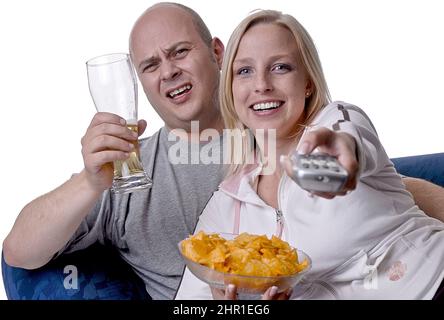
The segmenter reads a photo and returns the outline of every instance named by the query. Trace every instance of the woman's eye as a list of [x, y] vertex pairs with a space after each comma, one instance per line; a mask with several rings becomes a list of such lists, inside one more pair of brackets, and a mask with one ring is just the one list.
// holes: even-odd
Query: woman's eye
[[238, 68], [237, 74], [240, 75], [247, 75], [251, 72], [250, 68], [240, 68], [239, 70]]
[[272, 71], [283, 72], [290, 71], [292, 70], [291, 66], [290, 66], [286, 64], [276, 64], [278, 65], [273, 66]]

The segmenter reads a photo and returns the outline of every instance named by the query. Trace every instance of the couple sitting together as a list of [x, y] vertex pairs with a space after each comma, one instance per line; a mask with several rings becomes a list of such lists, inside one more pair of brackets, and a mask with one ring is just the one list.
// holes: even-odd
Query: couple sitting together
[[[263, 295], [263, 299], [440, 299], [444, 274], [444, 232], [443, 213], [431, 210], [425, 214], [414, 202], [421, 203], [421, 192], [412, 195], [405, 186], [411, 179], [399, 176], [388, 157], [368, 116], [358, 107], [346, 102], [331, 100], [319, 57], [312, 39], [302, 25], [292, 16], [271, 10], [258, 10], [246, 17], [232, 33], [226, 49], [218, 38], [212, 38], [201, 18], [189, 8], [173, 3], [160, 3], [148, 9], [136, 22], [130, 36], [130, 54], [147, 98], [165, 122], [165, 127], [151, 137], [140, 141], [140, 151], [144, 167], [154, 180], [152, 189], [125, 195], [116, 195], [109, 191], [112, 179], [111, 161], [119, 159], [134, 139], [116, 115], [97, 113], [82, 140], [85, 169], [55, 190], [33, 201], [24, 208], [4, 243], [5, 260], [10, 264], [32, 269], [39, 267], [63, 253], [82, 249], [96, 242], [113, 245], [144, 281], [148, 293], [155, 299], [237, 299], [236, 286], [230, 285], [224, 290], [211, 288], [186, 269], [176, 244], [190, 234], [201, 231], [274, 235], [307, 253], [312, 258], [312, 267], [300, 284], [281, 293], [271, 286]], [[242, 151], [228, 153], [229, 165], [205, 164], [172, 164], [168, 161], [169, 135], [176, 133], [179, 140], [192, 145], [191, 133], [182, 136], [176, 128], [190, 132], [191, 120], [198, 120], [200, 129], [214, 128], [221, 134], [223, 128], [242, 131]], [[336, 157], [348, 173], [348, 180], [340, 192], [308, 194], [289, 178], [279, 163], [280, 156], [295, 153], [309, 154], [316, 149]], [[421, 183], [422, 192], [434, 192], [442, 198], [443, 189], [425, 182]], [[403, 272], [397, 277], [390, 277], [394, 266], [401, 267]], [[205, 144], [224, 144], [224, 135]], [[168, 94], [184, 86], [188, 89], [175, 96]], [[365, 282], [370, 276], [376, 284], [369, 289]], [[139, 121], [139, 134], [143, 132], [146, 122]]]

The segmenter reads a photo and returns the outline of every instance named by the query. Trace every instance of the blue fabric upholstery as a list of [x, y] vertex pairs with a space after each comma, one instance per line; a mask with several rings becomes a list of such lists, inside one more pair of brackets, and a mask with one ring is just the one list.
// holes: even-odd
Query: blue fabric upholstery
[[[111, 299], [115, 300], [128, 299], [144, 300], [150, 298], [146, 291], [143, 283], [123, 261], [112, 250], [97, 245], [80, 252], [65, 255], [36, 270], [27, 270], [8, 266], [5, 262], [2, 254], [2, 271], [5, 288], [8, 299], [22, 300], [27, 299], [88, 300], [95, 299], [102, 300]], [[391, 159], [400, 174], [426, 179], [444, 187], [444, 153], [434, 154]], [[78, 271], [78, 289], [65, 289], [64, 281], [68, 275], [63, 272], [66, 265], [75, 265]]]
[[437, 153], [433, 154], [396, 158], [392, 159], [392, 163], [393, 162], [398, 172], [402, 174], [407, 176], [421, 178], [427, 180], [444, 187], [444, 153]]
[[[129, 266], [120, 259], [114, 251], [99, 245], [95, 245], [85, 250], [62, 256], [41, 268], [34, 270], [27, 270], [8, 266], [2, 256], [2, 272], [6, 294], [9, 300], [137, 300], [143, 300], [150, 299], [140, 278], [136, 276]], [[74, 283], [69, 276], [73, 275], [72, 270], [64, 270], [66, 266], [75, 266], [77, 273], [77, 288], [73, 288]]]

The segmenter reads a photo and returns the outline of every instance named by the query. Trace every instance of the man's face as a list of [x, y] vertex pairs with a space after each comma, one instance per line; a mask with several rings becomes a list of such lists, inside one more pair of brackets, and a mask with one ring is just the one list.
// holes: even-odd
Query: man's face
[[133, 62], [142, 85], [149, 101], [170, 129], [179, 128], [189, 129], [191, 120], [200, 120], [201, 128], [212, 124], [215, 120], [219, 121], [220, 117], [217, 102], [217, 89], [219, 78], [219, 66], [217, 61], [220, 57], [204, 43], [194, 25], [190, 16], [183, 10], [169, 6], [162, 6], [153, 9], [146, 13], [136, 24], [131, 35], [130, 44]]

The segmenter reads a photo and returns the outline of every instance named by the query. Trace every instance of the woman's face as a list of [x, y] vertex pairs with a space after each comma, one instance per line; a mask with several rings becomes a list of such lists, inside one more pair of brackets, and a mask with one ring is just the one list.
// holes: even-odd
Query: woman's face
[[286, 138], [295, 131], [295, 127], [302, 118], [305, 101], [305, 95], [309, 83], [305, 70], [301, 64], [295, 39], [291, 32], [286, 28], [275, 24], [267, 23], [261, 23], [249, 29], [241, 39], [237, 54], [233, 62], [233, 80], [232, 87], [235, 109], [240, 119], [245, 126], [253, 130], [258, 129], [277, 129], [277, 138]]

